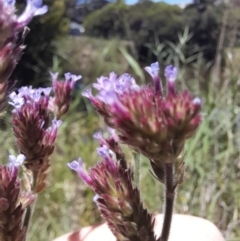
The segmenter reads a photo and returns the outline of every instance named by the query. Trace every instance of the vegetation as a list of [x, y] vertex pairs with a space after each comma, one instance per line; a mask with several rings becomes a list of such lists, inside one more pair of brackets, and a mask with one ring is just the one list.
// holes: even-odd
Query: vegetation
[[[186, 157], [187, 177], [183, 185], [179, 187], [175, 212], [196, 215], [206, 218], [214, 222], [222, 231], [228, 241], [236, 240], [239, 235], [240, 192], [239, 171], [240, 165], [239, 140], [240, 100], [238, 80], [239, 76], [239, 55], [235, 50], [235, 53], [227, 52], [226, 67], [222, 74], [221, 81], [213, 75], [205, 74], [209, 71], [200, 56], [196, 62], [187, 61], [182, 64], [180, 55], [171, 57], [177, 62], [181, 62], [182, 67], [179, 76], [181, 88], [189, 87], [194, 93], [202, 98], [204, 102], [204, 120], [197, 134], [186, 147], [188, 151]], [[98, 160], [95, 150], [97, 144], [92, 137], [93, 133], [104, 127], [87, 103], [87, 112], [79, 112], [78, 108], [81, 97], [78, 89], [75, 96], [75, 100], [60, 129], [55, 153], [51, 158], [53, 163], [48, 180], [48, 188], [40, 195], [33, 219], [34, 224], [30, 231], [29, 240], [33, 240], [37, 236], [39, 241], [53, 238], [79, 227], [95, 223], [101, 220], [92, 199], [94, 194], [83, 184], [77, 176], [66, 167], [66, 163], [81, 156], [89, 166]], [[96, 39], [86, 38], [77, 40], [70, 38], [59, 45], [65, 47], [65, 56], [71, 56], [74, 51], [78, 50], [75, 57], [69, 58], [73, 70], [81, 72], [84, 77], [84, 85], [93, 81], [96, 76], [114, 70], [119, 73], [127, 71], [137, 76], [141, 76], [140, 67], [133, 59], [119, 50], [119, 41], [100, 41]], [[160, 200], [163, 192], [159, 184], [155, 183], [151, 175], [147, 175], [150, 168], [147, 160], [142, 160], [141, 187], [145, 204], [152, 211], [161, 212], [163, 204]], [[1, 141], [1, 155], [6, 156], [6, 148], [10, 153], [14, 153], [14, 145], [9, 126], [3, 133]], [[137, 77], [137, 82], [146, 77]], [[79, 63], [84, 64], [79, 71]], [[208, 86], [201, 84], [208, 82]], [[122, 43], [122, 48], [127, 46]], [[129, 152], [130, 162], [132, 157]], [[61, 47], [59, 51], [63, 54]], [[88, 56], [85, 51], [89, 52]]]
[[[116, 3], [109, 4], [87, 16], [84, 22], [86, 30], [86, 34], [90, 36], [106, 38], [116, 37], [121, 39], [133, 41], [137, 51], [137, 55], [140, 61], [149, 62], [155, 60], [154, 56], [149, 56], [149, 52], [146, 44], [154, 45], [157, 41], [161, 43], [172, 42], [176, 44], [178, 41], [178, 34], [182, 32], [187, 25], [192, 34], [191, 41], [188, 42], [186, 55], [191, 56], [193, 52], [197, 53], [201, 52], [207, 61], [214, 60], [218, 43], [218, 38], [220, 34], [224, 12], [229, 9], [230, 13], [227, 22], [227, 35], [230, 36], [239, 21], [239, 16], [235, 13], [234, 5], [214, 4], [217, 1], [196, 1], [188, 5], [184, 10], [176, 5], [170, 5], [161, 2], [141, 1], [137, 4], [129, 6], [118, 0]], [[230, 42], [225, 42], [226, 47]], [[239, 40], [239, 34], [235, 37]]]
[[[85, 21], [85, 25], [87, 36], [79, 38], [68, 37], [62, 38], [68, 31], [68, 20], [65, 15], [65, 1], [53, 0], [45, 0], [50, 7], [49, 13], [42, 17], [34, 19], [30, 25], [31, 31], [26, 40], [27, 48], [23, 57], [14, 74], [21, 84], [45, 85], [49, 77], [48, 71], [58, 71], [61, 75], [67, 71], [83, 75], [83, 80], [75, 93], [73, 104], [60, 129], [55, 152], [51, 158], [53, 165], [51, 166], [47, 189], [40, 195], [33, 219], [34, 224], [30, 231], [29, 240], [33, 240], [37, 236], [39, 241], [49, 240], [74, 229], [97, 222], [101, 220], [92, 199], [94, 194], [82, 183], [78, 177], [66, 167], [66, 163], [81, 156], [89, 166], [98, 160], [95, 150], [97, 144], [92, 137], [93, 133], [104, 127], [87, 103], [81, 98], [80, 93], [86, 86], [90, 84], [99, 76], [114, 71], [120, 74], [126, 72], [132, 73], [140, 83], [146, 81], [146, 75], [142, 70], [146, 63], [156, 59], [163, 65], [173, 63], [180, 68], [179, 77], [181, 88], [188, 87], [195, 94], [201, 97], [204, 103], [204, 120], [196, 136], [188, 143], [186, 160], [187, 174], [186, 181], [179, 188], [175, 212], [200, 216], [213, 221], [221, 230], [228, 241], [238, 241], [240, 236], [240, 183], [239, 179], [240, 167], [240, 103], [239, 66], [240, 54], [239, 49], [235, 48], [239, 43], [238, 23], [239, 19], [236, 9], [231, 9], [224, 46], [230, 47], [224, 51], [225, 63], [220, 76], [209, 68], [210, 64], [205, 60], [214, 60], [222, 26], [222, 19], [226, 8], [213, 6], [212, 1], [205, 1], [204, 7], [192, 5], [183, 10], [176, 6], [146, 1], [133, 6], [128, 6], [119, 1], [115, 4], [109, 4], [88, 16]], [[162, 189], [148, 173], [150, 168], [147, 160], [142, 159], [141, 186], [145, 205], [152, 211], [162, 212]], [[1, 121], [2, 134], [0, 140], [2, 161], [9, 153], [17, 154], [8, 120], [9, 116]], [[227, 41], [235, 35], [234, 42]], [[129, 161], [133, 158], [129, 152]], [[218, 64], [212, 61], [212, 66]]]

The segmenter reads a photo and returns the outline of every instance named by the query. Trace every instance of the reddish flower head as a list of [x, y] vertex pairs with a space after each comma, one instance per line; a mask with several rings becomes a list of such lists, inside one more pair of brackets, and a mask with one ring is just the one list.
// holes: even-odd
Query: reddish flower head
[[109, 77], [102, 77], [98, 79], [98, 83], [93, 85], [98, 91], [97, 95], [93, 96], [90, 90], [86, 91], [83, 95], [89, 98], [99, 114], [103, 117], [107, 125], [116, 130], [121, 141], [136, 150], [142, 153], [151, 159], [156, 160], [169, 159], [169, 156], [178, 154], [182, 150], [184, 142], [194, 134], [201, 121], [200, 108], [201, 110], [201, 100], [192, 96], [187, 90], [179, 94], [175, 88], [175, 81], [177, 77], [177, 69], [172, 66], [168, 66], [165, 70], [165, 74], [167, 81], [167, 96], [163, 95], [162, 85], [158, 75], [159, 68], [158, 63], [154, 63], [150, 67], [146, 67], [146, 69], [152, 77], [154, 82], [154, 87], [148, 86], [139, 87], [130, 75], [126, 74], [119, 77], [112, 73]]
[[15, 136], [17, 140], [17, 145], [20, 152], [26, 156], [25, 164], [27, 168], [34, 170], [38, 170], [41, 165], [42, 165], [44, 158], [50, 156], [54, 149], [54, 143], [59, 125], [61, 124], [61, 121], [50, 121], [50, 114], [48, 111], [48, 107], [49, 95], [51, 91], [51, 88], [45, 88], [33, 89], [30, 87], [23, 87], [18, 90], [19, 93], [13, 92], [10, 96], [11, 100], [10, 104], [14, 105], [15, 108], [12, 113], [12, 119], [13, 131]]
[[81, 79], [81, 76], [72, 75], [69, 73], [65, 74], [65, 81], [57, 81], [58, 73], [54, 73], [56, 74], [51, 74], [52, 76], [53, 89], [54, 93], [54, 97], [50, 97], [49, 107], [48, 107], [54, 114], [57, 119], [59, 119], [68, 111], [70, 104], [72, 91], [77, 80]]
[[140, 199], [139, 190], [133, 186], [133, 174], [130, 168], [128, 168], [119, 161], [115, 160], [107, 146], [103, 146], [98, 148], [98, 152], [102, 157], [103, 160], [90, 169], [89, 173], [85, 172], [82, 166], [82, 160], [74, 161], [68, 164], [70, 168], [77, 172], [84, 182], [97, 194], [94, 198], [103, 217], [107, 222], [111, 230], [119, 241], [130, 240], [141, 240], [142, 235], [145, 235], [149, 241], [156, 241], [153, 231], [153, 226], [152, 217], [143, 206]]
[[22, 227], [22, 221], [24, 214], [24, 209], [30, 205], [34, 201], [35, 197], [34, 195], [28, 193], [24, 193], [20, 191], [20, 181], [18, 177], [18, 161], [21, 161], [23, 157], [21, 155], [16, 158], [13, 156], [11, 156], [11, 163], [5, 166], [0, 165], [0, 239], [2, 240], [21, 241], [25, 241], [26, 237], [26, 231], [24, 227]]

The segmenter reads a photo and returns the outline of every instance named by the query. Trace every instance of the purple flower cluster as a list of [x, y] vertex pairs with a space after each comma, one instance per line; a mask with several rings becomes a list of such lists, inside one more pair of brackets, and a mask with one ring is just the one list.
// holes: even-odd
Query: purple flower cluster
[[18, 157], [10, 156], [10, 163], [4, 166], [0, 164], [0, 225], [0, 236], [1, 240], [13, 240], [26, 241], [26, 228], [22, 226], [22, 221], [24, 214], [25, 210], [28, 206], [32, 204], [35, 199], [35, 196], [31, 194], [26, 192], [22, 192], [20, 189], [20, 180], [18, 177], [18, 165], [23, 161], [24, 157], [23, 155], [19, 155]]
[[58, 128], [62, 122], [59, 120], [55, 120], [51, 121], [50, 114], [48, 110], [49, 99], [49, 95], [51, 91], [51, 88], [42, 88], [34, 89], [31, 87], [23, 87], [18, 90], [18, 93], [14, 92], [11, 93], [10, 96], [11, 101], [9, 103], [15, 107], [12, 113], [12, 119], [13, 131], [15, 136], [17, 140], [17, 145], [20, 152], [26, 156], [26, 159], [24, 163], [27, 168], [37, 172], [43, 164], [45, 158], [50, 156], [53, 152], [54, 148], [54, 142], [56, 138]]
[[[102, 161], [92, 167], [88, 174], [83, 168], [81, 158], [68, 164], [70, 168], [77, 172], [80, 177], [96, 194], [94, 198], [103, 217], [118, 240], [147, 240], [151, 241], [168, 240], [176, 187], [183, 181], [184, 173], [184, 161], [181, 155], [186, 141], [195, 134], [201, 122], [201, 101], [186, 90], [182, 92], [178, 92], [175, 87], [178, 72], [176, 67], [170, 66], [165, 67], [166, 91], [164, 91], [159, 75], [159, 63], [154, 63], [144, 69], [152, 76], [154, 86], [139, 86], [130, 74], [124, 74], [119, 77], [115, 73], [110, 73], [109, 77], [101, 77], [92, 85], [97, 91], [97, 95], [93, 95], [90, 88], [82, 94], [87, 97], [108, 126], [114, 130], [111, 137], [105, 139], [99, 132], [93, 136], [100, 141], [100, 146], [97, 150], [98, 154], [102, 157]], [[165, 185], [165, 214], [162, 233], [158, 239], [154, 235], [151, 217], [140, 201], [139, 189], [133, 185], [133, 173], [126, 161], [119, 142], [126, 144], [138, 153], [145, 155], [150, 161], [155, 178]]]
[[54, 114], [56, 118], [56, 119], [60, 119], [64, 114], [66, 114], [69, 108], [70, 104], [72, 91], [77, 80], [81, 79], [81, 76], [71, 75], [73, 74], [67, 73], [65, 75], [65, 81], [57, 81], [58, 73], [54, 73], [56, 74], [51, 74], [52, 78], [52, 82], [54, 94], [54, 97], [50, 97], [49, 105], [48, 107]]
[[[148, 214], [147, 210], [143, 208], [143, 205], [140, 199], [139, 190], [133, 186], [133, 173], [131, 169], [127, 167], [126, 163], [122, 160], [122, 161], [116, 159], [117, 153], [112, 152], [106, 145], [103, 145], [96, 150], [103, 160], [90, 169], [88, 174], [82, 167], [82, 158], [67, 164], [70, 168], [78, 173], [78, 174], [86, 184], [96, 192], [94, 199], [103, 217], [107, 222], [109, 227], [118, 240], [142, 240], [141, 238], [143, 234], [147, 236], [149, 241], [156, 241], [153, 229], [152, 215]], [[109, 143], [107, 139], [105, 140], [97, 134], [105, 144]]]
[[[10, 99], [9, 103], [14, 107], [12, 114], [12, 121], [13, 131], [16, 138], [16, 141], [19, 152], [25, 156], [24, 162], [23, 163], [27, 169], [31, 170], [35, 178], [35, 183], [34, 192], [41, 192], [45, 187], [46, 172], [50, 165], [49, 157], [53, 153], [55, 140], [57, 135], [58, 129], [62, 122], [60, 119], [68, 110], [71, 99], [71, 93], [75, 83], [75, 82], [82, 77], [73, 75], [69, 74], [65, 74], [66, 80], [59, 82], [57, 80], [57, 74], [52, 74], [53, 82], [53, 87], [43, 88], [21, 87], [17, 92], [13, 92], [9, 95]], [[22, 162], [22, 160], [10, 160], [16, 164]], [[54, 97], [49, 96], [53, 90], [54, 92]], [[52, 120], [52, 115], [51, 110], [56, 118]]]
[[0, 48], [2, 48], [6, 41], [10, 38], [14, 37], [18, 32], [22, 31], [25, 26], [31, 21], [34, 16], [41, 15], [46, 13], [48, 9], [47, 6], [42, 6], [42, 0], [27, 0], [27, 4], [25, 9], [21, 15], [16, 17], [15, 12], [16, 12], [15, 5], [15, 0], [0, 0]]
[[175, 88], [175, 83], [177, 76], [177, 69], [172, 66], [168, 66], [165, 70], [165, 74], [167, 82], [167, 94], [164, 96], [162, 85], [158, 75], [159, 69], [158, 63], [154, 63], [149, 67], [144, 68], [152, 76], [154, 83], [154, 87], [150, 86], [138, 86], [133, 78], [126, 73], [118, 78], [113, 72], [109, 77], [100, 77], [93, 86], [98, 92], [96, 96], [92, 95], [91, 90], [88, 90], [82, 94], [89, 98], [92, 104], [108, 126], [116, 130], [120, 140], [124, 143], [129, 145], [135, 150], [145, 155], [149, 158], [158, 162], [164, 159], [169, 159], [169, 155], [177, 156], [182, 151], [185, 140], [194, 135], [201, 121], [201, 116], [200, 111], [201, 107], [201, 103], [200, 99], [193, 96], [187, 91], [183, 91], [182, 93], [178, 93]]
[[25, 47], [22, 45], [25, 37], [28, 31], [24, 27], [31, 21], [34, 16], [43, 14], [47, 12], [47, 6], [42, 6], [42, 0], [27, 0], [27, 5], [24, 11], [20, 16], [16, 16], [15, 1], [13, 0], [0, 0], [0, 114], [4, 111], [7, 105], [7, 99], [10, 92], [11, 92], [15, 82], [8, 80], [11, 74], [19, 60], [22, 52]]

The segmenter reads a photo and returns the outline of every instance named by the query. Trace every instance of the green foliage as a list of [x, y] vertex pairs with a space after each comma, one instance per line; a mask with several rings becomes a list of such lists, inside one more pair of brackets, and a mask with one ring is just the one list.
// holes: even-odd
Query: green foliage
[[[237, 90], [237, 84], [239, 72], [234, 66], [233, 58], [228, 64], [222, 77], [224, 84], [219, 80], [215, 80], [214, 76], [207, 76], [209, 83], [215, 83], [206, 90], [201, 88], [200, 84], [205, 77], [203, 74], [207, 69], [206, 65], [201, 65], [200, 62], [191, 66], [191, 71], [189, 71], [190, 66], [181, 68], [179, 76], [179, 86], [182, 90], [186, 87], [190, 88], [196, 95], [200, 96], [205, 104], [203, 111], [205, 113], [204, 120], [197, 134], [186, 146], [186, 159], [187, 177], [183, 185], [179, 187], [175, 210], [178, 213], [190, 214], [200, 216], [208, 219], [214, 222], [223, 232], [227, 240], [233, 240], [240, 235], [238, 228], [240, 216], [240, 187], [238, 179], [239, 167], [239, 150], [235, 147], [239, 145], [239, 119], [240, 111], [239, 106], [240, 96]], [[149, 161], [142, 157], [141, 180], [142, 197], [147, 207], [152, 211], [157, 212], [161, 212], [163, 203], [161, 198], [163, 191], [159, 184], [155, 182], [149, 173]], [[85, 146], [82, 146], [81, 152], [88, 166], [92, 163], [98, 160], [93, 152], [88, 149], [96, 145], [95, 141], [91, 142], [91, 135], [88, 140]], [[79, 216], [84, 224], [94, 221], [90, 218], [90, 211], [94, 213], [91, 198], [87, 198], [88, 202], [86, 202], [84, 207], [88, 210], [89, 216], [81, 216], [80, 215], [84, 206], [76, 203], [75, 210], [79, 210]], [[75, 139], [75, 134], [69, 135], [69, 145], [65, 146], [66, 159], [70, 150], [73, 155], [76, 146], [83, 145], [79, 142], [70, 141]], [[80, 127], [77, 136], [86, 136], [85, 123], [76, 118], [76, 123]], [[90, 130], [99, 128], [98, 119], [96, 119]], [[65, 124], [70, 130], [75, 130], [74, 125]], [[90, 114], [89, 118], [96, 118], [95, 114]], [[63, 168], [59, 164], [59, 168]], [[78, 179], [77, 183], [81, 183]], [[84, 198], [82, 195], [82, 203]]]
[[150, 1], [145, 1], [143, 2], [132, 6], [128, 6], [121, 2], [118, 2], [114, 4], [109, 4], [105, 7], [89, 15], [84, 22], [84, 25], [86, 29], [86, 34], [91, 36], [107, 38], [114, 37], [133, 41], [139, 55], [145, 59], [147, 55], [147, 49], [145, 46], [146, 43], [152, 43], [156, 37], [161, 41], [168, 39], [170, 41], [177, 42], [177, 33], [183, 29], [182, 20], [182, 11], [178, 6], [174, 6], [163, 3], [154, 3]]
[[[12, 77], [18, 79], [18, 85], [25, 85], [32, 84], [37, 85], [49, 79], [49, 72], [51, 69], [53, 59], [56, 49], [54, 42], [68, 33], [69, 29], [69, 21], [65, 15], [66, 6], [68, 1], [66, 0], [45, 0], [44, 4], [48, 5], [49, 9], [48, 13], [40, 17], [36, 16], [29, 25], [29, 27], [31, 30], [26, 39], [25, 43], [27, 46], [23, 56], [17, 67], [14, 72]], [[26, 1], [19, 1], [20, 7]]]
[[[82, 75], [84, 84], [86, 85], [96, 80], [99, 76], [103, 75], [107, 75], [114, 70], [118, 74], [126, 72], [133, 72], [133, 69], [136, 69], [136, 60], [131, 56], [127, 50], [131, 48], [131, 44], [127, 41], [121, 41], [117, 39], [113, 39], [109, 41], [102, 39], [98, 39], [90, 37], [84, 37], [78, 38], [72, 37], [68, 37], [57, 43], [58, 49], [57, 55], [66, 60], [60, 64], [58, 71], [62, 74], [63, 69], [75, 74]], [[142, 70], [138, 69], [137, 75], [142, 79]], [[127, 57], [128, 61], [125, 61]]]
[[90, 35], [91, 36], [108, 38], [116, 36], [124, 38], [126, 34], [125, 33], [124, 20], [127, 16], [127, 13], [130, 7], [121, 2], [116, 2], [118, 3], [109, 4], [105, 7], [93, 12], [93, 13], [88, 16], [84, 22], [84, 25], [86, 29], [86, 34]]
[[189, 5], [188, 7], [184, 9], [183, 14], [183, 19], [184, 25], [189, 26], [190, 31], [193, 35], [189, 43], [189, 48], [195, 47], [196, 49], [201, 50], [205, 57], [209, 60], [213, 60], [215, 56], [217, 44], [218, 44], [218, 40], [221, 28], [222, 19], [223, 13], [223, 5], [212, 6], [214, 5], [207, 5], [205, 10], [201, 11], [193, 5]]
[[[186, 146], [186, 170], [187, 176], [185, 182], [179, 186], [175, 206], [175, 212], [180, 213], [194, 215], [206, 218], [215, 223], [222, 231], [227, 241], [238, 240], [240, 233], [239, 229], [240, 211], [240, 192], [239, 171], [240, 163], [239, 140], [240, 94], [238, 82], [240, 73], [239, 62], [239, 51], [235, 48], [233, 53], [226, 52], [226, 67], [222, 72], [221, 80], [207, 74], [209, 66], [199, 57], [197, 62], [191, 64], [187, 63], [180, 68], [178, 83], [180, 89], [188, 88], [203, 100], [203, 106], [204, 120], [196, 136], [189, 141]], [[66, 163], [81, 156], [87, 168], [99, 160], [95, 149], [98, 144], [92, 137], [93, 133], [105, 127], [94, 111], [87, 105], [88, 114], [77, 112], [77, 106], [81, 99], [80, 94], [78, 94], [60, 129], [54, 154], [51, 158], [52, 165], [48, 176], [48, 188], [39, 197], [36, 207], [36, 211], [33, 217], [33, 225], [30, 230], [29, 240], [36, 240], [41, 241], [50, 240], [69, 231], [76, 230], [80, 227], [99, 222], [100, 218], [96, 206], [92, 200], [94, 193], [80, 180], [78, 176], [67, 167]], [[120, 73], [128, 71], [140, 78], [139, 70], [141, 66], [136, 67], [136, 62], [127, 65], [126, 61], [133, 62], [125, 52], [117, 51], [117, 45], [123, 47], [125, 43], [114, 40], [110, 41], [86, 38], [75, 39], [70, 38], [60, 44], [61, 50], [65, 49], [65, 57], [69, 58], [72, 68], [77, 72], [79, 64], [83, 64], [80, 71], [87, 83], [95, 80], [95, 76], [112, 71]], [[149, 161], [142, 157], [141, 174], [141, 183], [142, 197], [145, 205], [153, 212], [162, 212], [162, 195], [164, 190], [149, 173]], [[10, 125], [1, 132], [1, 157], [4, 161], [8, 154], [17, 154]], [[175, 61], [180, 62], [177, 58], [182, 58], [183, 53], [175, 56]], [[132, 157], [127, 151], [128, 160], [132, 163]], [[78, 52], [73, 56], [76, 51], [76, 46], [79, 46]]]
[[[214, 60], [215, 56], [222, 24], [224, 11], [231, 6], [223, 4], [214, 4], [214, 1], [210, 0], [195, 4], [189, 4], [185, 9], [181, 9], [176, 5], [170, 5], [163, 3], [157, 3], [150, 1], [143, 1], [135, 5], [129, 6], [120, 1], [116, 3], [109, 4], [105, 7], [94, 12], [87, 17], [84, 22], [87, 35], [97, 37], [110, 39], [112, 37], [132, 41], [135, 46], [135, 51], [132, 51], [135, 57], [142, 61], [146, 62], [155, 61], [157, 56], [153, 55], [149, 52], [149, 46], [155, 46], [157, 42], [159, 44], [167, 44], [171, 42], [174, 44], [178, 43], [178, 34], [183, 32], [184, 28], [189, 28], [189, 31], [192, 36], [185, 47], [186, 56], [190, 56], [194, 53], [200, 52], [204, 56], [206, 60]], [[232, 45], [236, 46], [239, 42], [239, 17], [238, 10], [233, 7], [227, 20], [227, 28], [225, 36], [225, 42], [224, 46]], [[167, 48], [163, 48], [165, 51]]]

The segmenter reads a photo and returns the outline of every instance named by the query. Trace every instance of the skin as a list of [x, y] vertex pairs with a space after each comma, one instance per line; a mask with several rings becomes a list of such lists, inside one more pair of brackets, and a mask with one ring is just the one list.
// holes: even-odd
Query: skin
[[[174, 214], [171, 229], [170, 236], [168, 241], [225, 241], [221, 233], [217, 227], [211, 222], [205, 219], [188, 215]], [[116, 241], [116, 239], [109, 229], [106, 223], [102, 224], [94, 225], [83, 228], [76, 232], [72, 232], [64, 235], [52, 241], [112, 241]], [[155, 223], [154, 230], [158, 237], [159, 237], [161, 231], [163, 219], [163, 214], [159, 214], [155, 216], [156, 220]]]

